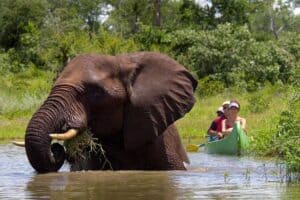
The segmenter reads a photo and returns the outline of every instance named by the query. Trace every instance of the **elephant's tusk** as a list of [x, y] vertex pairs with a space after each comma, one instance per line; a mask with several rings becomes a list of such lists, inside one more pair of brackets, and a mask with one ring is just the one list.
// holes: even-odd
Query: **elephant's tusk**
[[20, 147], [25, 147], [25, 142], [13, 141], [12, 140], [12, 144], [13, 144]]
[[78, 134], [78, 130], [74, 129], [71, 129], [67, 131], [67, 132], [59, 134], [58, 133], [50, 134], [50, 136], [52, 139], [63, 140], [67, 140], [71, 139], [77, 135]]

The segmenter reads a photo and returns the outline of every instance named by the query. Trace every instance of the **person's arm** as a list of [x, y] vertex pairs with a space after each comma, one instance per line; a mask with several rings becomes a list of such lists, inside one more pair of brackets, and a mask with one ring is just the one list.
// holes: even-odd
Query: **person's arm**
[[232, 129], [233, 128], [230, 128], [226, 129], [226, 120], [228, 119], [224, 119], [222, 122], [222, 133], [225, 135], [227, 135], [231, 133]]
[[219, 133], [217, 131], [210, 129], [208, 130], [208, 134], [212, 136], [215, 136]]
[[211, 124], [210, 128], [208, 130], [208, 134], [212, 136], [217, 136], [220, 140], [223, 136], [224, 135], [220, 132], [218, 132], [218, 130], [217, 126], [218, 126], [215, 120], [214, 120]]
[[214, 120], [211, 124], [209, 129], [208, 130], [208, 134], [212, 136], [216, 136], [218, 133], [216, 130], [216, 126], [217, 126]]
[[246, 130], [246, 119], [245, 118], [241, 118], [241, 124], [242, 128], [246, 134], [247, 131]]

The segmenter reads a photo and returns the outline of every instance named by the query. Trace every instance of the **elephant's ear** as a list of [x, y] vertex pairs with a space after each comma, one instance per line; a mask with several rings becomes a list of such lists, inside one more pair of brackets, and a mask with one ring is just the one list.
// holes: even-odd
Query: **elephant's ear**
[[129, 95], [129, 101], [125, 108], [124, 125], [124, 136], [125, 148], [128, 150], [133, 150], [151, 141], [164, 132], [168, 126], [189, 112], [195, 103], [194, 92], [197, 85], [197, 81], [193, 77], [185, 68], [169, 57], [156, 53], [144, 53], [140, 54], [137, 54], [130, 57], [131, 61], [126, 63], [124, 68], [127, 68], [129, 78], [127, 81], [127, 88]]

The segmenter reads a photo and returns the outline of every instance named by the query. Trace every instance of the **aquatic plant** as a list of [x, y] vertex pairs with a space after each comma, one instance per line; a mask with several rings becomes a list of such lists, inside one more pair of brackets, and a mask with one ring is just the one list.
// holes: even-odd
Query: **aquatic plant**
[[229, 176], [229, 172], [227, 171], [225, 171], [223, 177], [224, 175], [224, 182], [225, 184], [229, 183], [229, 179], [230, 181]]
[[266, 164], [263, 164], [263, 177], [265, 178], [265, 182], [268, 182], [268, 177]]
[[[70, 140], [64, 141], [64, 145], [66, 149], [66, 153], [70, 159], [86, 159], [91, 156], [92, 153], [99, 155], [99, 159], [101, 160], [102, 166], [102, 170], [107, 164], [111, 170], [112, 168], [110, 161], [106, 158], [104, 148], [103, 150], [101, 143], [97, 141], [99, 140], [96, 138], [94, 138], [92, 133], [87, 129], [80, 134]], [[85, 152], [88, 151], [88, 153]]]
[[246, 168], [244, 175], [245, 175], [245, 179], [247, 182], [251, 182], [250, 181], [251, 175], [250, 177], [251, 173], [251, 169], [250, 168]]

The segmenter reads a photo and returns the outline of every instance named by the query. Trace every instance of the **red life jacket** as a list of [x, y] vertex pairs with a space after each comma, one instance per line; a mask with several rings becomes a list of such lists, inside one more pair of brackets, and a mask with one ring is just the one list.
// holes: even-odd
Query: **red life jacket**
[[225, 116], [220, 116], [222, 117], [219, 117], [215, 119], [216, 129], [217, 132], [222, 132], [222, 122], [225, 118], [226, 120]]

